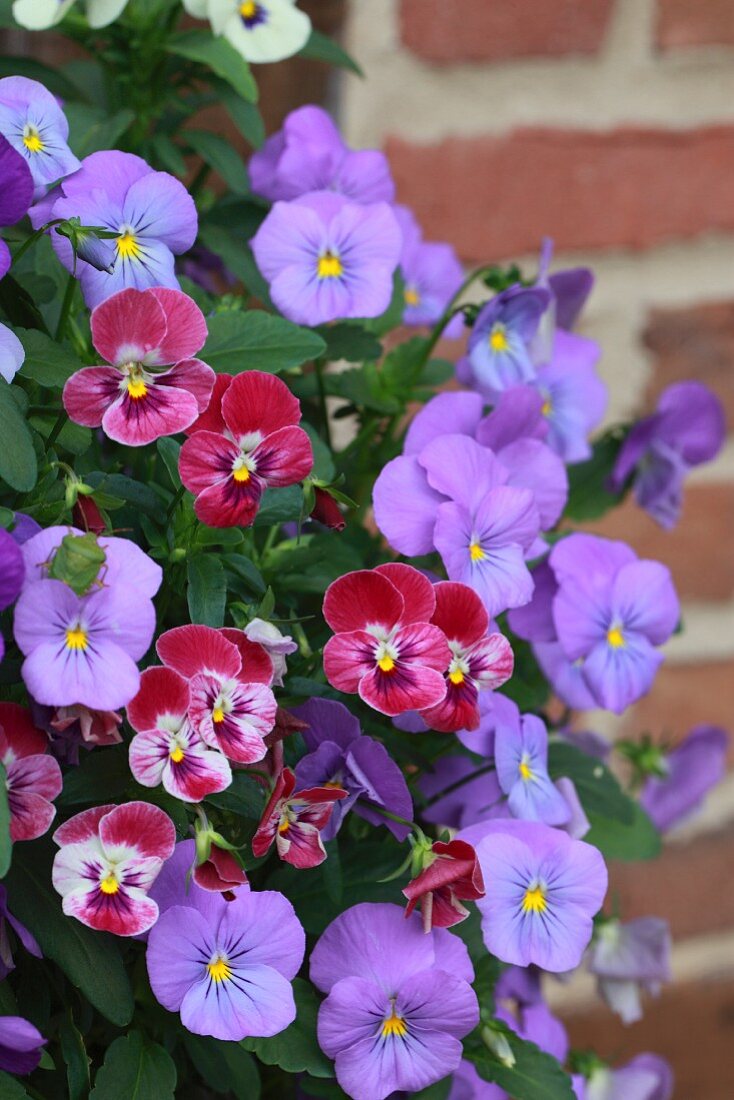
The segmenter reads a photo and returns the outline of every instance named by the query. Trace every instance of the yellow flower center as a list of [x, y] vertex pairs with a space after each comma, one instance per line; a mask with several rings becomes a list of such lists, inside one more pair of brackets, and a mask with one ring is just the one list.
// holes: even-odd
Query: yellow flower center
[[620, 628], [615, 626], [610, 628], [607, 633], [607, 640], [609, 645], [614, 649], [622, 648], [626, 645], [624, 636]]
[[381, 1031], [382, 1038], [387, 1038], [391, 1037], [402, 1038], [407, 1034], [408, 1028], [404, 1019], [395, 1013], [394, 1007], [390, 1016], [384, 1020]]
[[546, 398], [542, 406], [541, 410], [543, 417], [548, 417], [552, 414], [553, 410], [553, 406], [550, 398]]
[[247, 467], [243, 465], [234, 469], [233, 472], [233, 477], [236, 482], [243, 483], [250, 481], [250, 472]]
[[110, 871], [100, 882], [100, 890], [107, 895], [112, 895], [117, 893], [119, 889], [119, 884], [114, 872]]
[[413, 287], [406, 287], [404, 291], [404, 299], [406, 304], [410, 306], [417, 306], [420, 302], [420, 295], [417, 289]]
[[464, 674], [461, 669], [457, 669], [449, 673], [449, 679], [451, 683], [455, 685], [459, 685], [463, 683], [465, 679]]
[[530, 781], [533, 777], [533, 773], [530, 767], [526, 761], [522, 759], [519, 765], [519, 773], [521, 777], [524, 781]]
[[278, 827], [278, 833], [282, 834], [286, 833], [290, 828], [290, 822], [287, 817], [283, 817]]
[[536, 886], [527, 890], [523, 899], [522, 907], [525, 912], [530, 912], [543, 913], [547, 908], [547, 903], [544, 890], [541, 886]]
[[88, 636], [86, 631], [79, 626], [74, 627], [66, 630], [66, 645], [68, 649], [75, 650], [86, 650], [88, 643]]
[[339, 278], [343, 273], [343, 266], [339, 257], [331, 252], [327, 251], [319, 257], [317, 268], [318, 277], [321, 279], [332, 278]]
[[45, 144], [41, 138], [38, 129], [28, 123], [23, 130], [23, 144], [30, 153], [35, 154], [43, 151]]
[[394, 669], [395, 665], [394, 659], [390, 655], [386, 654], [378, 661], [378, 666], [382, 672], [389, 673]]
[[489, 337], [489, 342], [491, 350], [495, 352], [501, 352], [506, 351], [509, 347], [509, 342], [507, 338], [505, 326], [498, 324], [493, 327]]
[[179, 745], [175, 745], [171, 750], [169, 755], [171, 760], [174, 764], [178, 764], [182, 762], [184, 758], [184, 751]]
[[147, 392], [147, 386], [141, 377], [131, 377], [127, 383], [127, 391], [130, 398], [134, 400], [138, 400], [146, 396]]
[[222, 982], [227, 980], [231, 977], [232, 971], [226, 960], [221, 956], [218, 957], [207, 964], [207, 969], [212, 980], [216, 983]]
[[479, 542], [475, 541], [470, 542], [469, 551], [471, 561], [479, 561], [485, 559], [486, 555]]
[[224, 709], [220, 706], [215, 706], [212, 713], [212, 718], [213, 722], [218, 724], [223, 722], [225, 717]]
[[138, 259], [141, 253], [141, 250], [136, 238], [130, 230], [125, 230], [116, 240], [116, 245], [119, 256], [123, 259]]
[[253, 0], [245, 0], [240, 6], [240, 15], [245, 19], [252, 19], [257, 13], [257, 3]]

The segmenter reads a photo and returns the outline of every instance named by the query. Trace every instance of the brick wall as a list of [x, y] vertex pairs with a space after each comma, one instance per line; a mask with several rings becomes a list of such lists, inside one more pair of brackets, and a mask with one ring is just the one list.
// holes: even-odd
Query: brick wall
[[[429, 235], [452, 240], [466, 262], [519, 258], [531, 267], [542, 234], [556, 238], [558, 263], [589, 263], [599, 276], [583, 330], [603, 344], [602, 372], [611, 390], [610, 420], [648, 410], [663, 386], [683, 378], [698, 378], [716, 389], [734, 419], [734, 0], [362, 0], [348, 0], [347, 44], [372, 79], [342, 81], [342, 121], [353, 144], [382, 147], [389, 151], [401, 200], [413, 206]], [[594, 1000], [590, 982], [554, 991], [579, 1046], [594, 1043], [610, 1058], [657, 1048], [676, 1064], [680, 1100], [726, 1100], [734, 1094], [734, 885], [734, 777], [711, 798], [703, 815], [671, 841], [659, 864], [612, 868], [613, 888], [630, 916], [654, 911], [669, 916], [676, 938], [675, 980], [638, 1026], [625, 1030]], [[698, 721], [734, 725], [734, 443], [715, 464], [697, 473], [689, 485], [681, 528], [666, 534], [630, 504], [598, 526], [599, 532], [628, 539], [640, 552], [670, 565], [683, 600], [686, 633], [671, 643], [667, 662], [651, 694], [621, 718], [592, 714], [590, 723], [611, 736], [647, 731], [677, 739]]]

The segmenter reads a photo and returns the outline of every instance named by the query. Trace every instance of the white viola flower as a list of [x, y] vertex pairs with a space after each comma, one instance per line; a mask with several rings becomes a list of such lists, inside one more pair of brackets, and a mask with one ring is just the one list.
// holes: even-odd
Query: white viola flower
[[12, 382], [17, 372], [23, 364], [25, 357], [24, 349], [19, 339], [11, 329], [0, 323], [0, 376], [8, 383]]
[[229, 41], [246, 61], [256, 63], [275, 62], [294, 55], [306, 44], [311, 32], [311, 23], [309, 17], [295, 6], [297, 0], [184, 0], [184, 7], [190, 14], [200, 17], [208, 17], [215, 35], [220, 35]]
[[[15, 0], [13, 7], [13, 15], [17, 23], [29, 30], [44, 30], [59, 23], [74, 4], [76, 0]], [[125, 8], [128, 0], [86, 0], [85, 5], [87, 17], [90, 26], [95, 29], [104, 27], [115, 21]]]

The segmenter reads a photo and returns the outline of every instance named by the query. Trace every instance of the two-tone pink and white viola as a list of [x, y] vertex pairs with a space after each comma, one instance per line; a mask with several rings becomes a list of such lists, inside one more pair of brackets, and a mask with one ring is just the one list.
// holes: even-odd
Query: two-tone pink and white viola
[[175, 844], [175, 828], [169, 817], [161, 809], [145, 802], [133, 801], [124, 805], [105, 805], [91, 808], [72, 817], [55, 831], [53, 838], [60, 848], [55, 857], [52, 872], [53, 885], [62, 898], [63, 912], [94, 929], [122, 936], [138, 935], [149, 930], [158, 918], [158, 904], [146, 895], [166, 860], [172, 854]]
[[328, 681], [340, 691], [358, 694], [368, 705], [389, 716], [436, 706], [444, 699], [447, 689], [443, 673], [450, 663], [452, 655], [442, 629], [431, 622], [436, 609], [434, 587], [422, 573], [407, 564], [391, 563], [369, 570], [360, 570], [345, 575], [333, 582], [326, 591], [323, 606], [324, 618], [335, 633], [324, 648], [324, 667]]
[[444, 699], [434, 706], [421, 711], [421, 716], [430, 728], [444, 732], [476, 729], [480, 724], [479, 691], [497, 689], [511, 677], [514, 665], [514, 656], [509, 641], [499, 632], [490, 632], [489, 616], [480, 597], [468, 586], [460, 582], [438, 582], [433, 588], [437, 605], [430, 622], [441, 629], [447, 640], [451, 655], [450, 661], [445, 671], [446, 693]]
[[267, 751], [264, 739], [275, 724], [277, 705], [270, 685], [273, 678], [273, 663], [263, 647], [249, 640], [243, 631], [232, 628], [217, 629], [200, 625], [185, 625], [165, 632], [157, 641], [157, 652], [164, 665], [178, 673], [188, 684], [189, 699], [187, 715], [191, 728], [208, 746], [220, 750], [228, 759], [243, 764], [251, 764], [263, 759]]
[[63, 402], [69, 417], [78, 424], [94, 428], [100, 427], [114, 441], [132, 446], [147, 444], [162, 436], [175, 434], [188, 428], [208, 406], [216, 377], [213, 369], [195, 357], [207, 339], [206, 320], [195, 302], [179, 290], [155, 287], [141, 291], [130, 288], [116, 293], [96, 307], [91, 314], [92, 341], [96, 350], [110, 365], [83, 368], [71, 376], [63, 388]]
[[195, 496], [195, 513], [201, 521], [211, 527], [247, 526], [253, 523], [265, 488], [289, 486], [302, 481], [313, 468], [313, 453], [308, 435], [298, 424], [301, 418], [300, 404], [283, 382], [272, 374], [251, 370], [236, 376], [218, 375], [210, 406], [189, 431], [190, 436], [181, 449], [179, 469], [182, 482]]
[[264, 856], [275, 841], [278, 855], [282, 860], [300, 869], [312, 868], [322, 863], [327, 855], [321, 835], [332, 814], [335, 803], [348, 797], [348, 792], [339, 786], [320, 786], [296, 791], [296, 775], [290, 768], [284, 768], [278, 777], [252, 842], [252, 849], [256, 859]]
[[10, 836], [12, 841], [32, 840], [43, 835], [49, 828], [56, 812], [52, 800], [60, 794], [62, 787], [62, 777], [58, 761], [47, 753], [49, 743], [46, 734], [36, 728], [27, 709], [16, 703], [0, 703], [0, 760], [4, 766], [8, 806], [10, 814]]

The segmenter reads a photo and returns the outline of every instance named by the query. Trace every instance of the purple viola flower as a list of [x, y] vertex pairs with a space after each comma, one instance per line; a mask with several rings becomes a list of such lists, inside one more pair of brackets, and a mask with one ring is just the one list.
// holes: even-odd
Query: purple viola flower
[[543, 998], [539, 973], [536, 969], [510, 966], [500, 975], [495, 988], [496, 1016], [516, 1032], [521, 1038], [534, 1043], [541, 1049], [563, 1063], [568, 1055], [569, 1041], [565, 1027], [551, 1012]]
[[464, 944], [444, 928], [424, 934], [418, 913], [405, 920], [402, 909], [395, 905], [362, 903], [339, 915], [324, 931], [312, 953], [310, 975], [316, 987], [328, 995], [319, 1011], [318, 1038], [321, 1048], [335, 1063], [337, 1081], [352, 1100], [383, 1100], [395, 1091], [417, 1092], [454, 1071], [460, 1064], [462, 1053], [461, 1039], [479, 1022], [478, 1000], [470, 984], [474, 972]]
[[282, 129], [268, 139], [262, 148], [253, 154], [248, 165], [252, 190], [271, 202], [292, 200], [312, 191], [335, 191], [358, 203], [393, 202], [394, 188], [387, 159], [381, 152], [374, 150], [352, 151], [345, 145], [331, 117], [319, 106], [307, 105], [292, 112], [286, 117]]
[[497, 816], [507, 817], [506, 802], [494, 771], [489, 771], [475, 777], [477, 766], [468, 756], [446, 755], [436, 761], [432, 769], [423, 773], [418, 783], [421, 793], [431, 801], [429, 806], [421, 811], [421, 817], [426, 821], [449, 828], [462, 829]]
[[[400, 265], [405, 285], [404, 290], [405, 310], [402, 318], [405, 324], [411, 326], [434, 325], [441, 317], [463, 282], [463, 270], [453, 247], [446, 243], [427, 242], [423, 240], [421, 230], [411, 211], [407, 207], [399, 206], [394, 208], [403, 235], [403, 242]], [[457, 314], [443, 331], [444, 337], [457, 338], [461, 336], [463, 329], [462, 319]]]
[[76, 171], [80, 163], [70, 150], [67, 142], [69, 130], [68, 122], [56, 98], [39, 82], [20, 76], [0, 78], [0, 132], [27, 163], [33, 178], [36, 197], [40, 197], [48, 186]]
[[499, 1086], [480, 1077], [474, 1065], [467, 1060], [462, 1060], [452, 1079], [451, 1089], [446, 1100], [507, 1100], [508, 1094]]
[[682, 382], [667, 387], [660, 396], [655, 414], [634, 424], [621, 449], [612, 474], [612, 485], [619, 492], [631, 476], [636, 501], [663, 527], [669, 529], [675, 526], [680, 515], [684, 479], [691, 469], [716, 457], [726, 438], [725, 416], [720, 400], [704, 385], [697, 382]]
[[486, 395], [491, 396], [535, 378], [536, 372], [531, 355], [531, 345], [542, 316], [550, 304], [550, 293], [541, 287], [513, 286], [497, 295], [486, 304], [478, 315], [469, 337], [467, 357], [459, 374]]
[[[13, 226], [25, 216], [33, 200], [34, 184], [30, 169], [23, 156], [0, 134], [0, 178], [3, 182], [3, 187], [0, 193], [0, 227]], [[0, 238], [0, 280], [10, 268], [11, 256], [7, 244]]]
[[594, 1070], [586, 1083], [584, 1100], [671, 1100], [673, 1095], [674, 1079], [671, 1067], [664, 1059], [654, 1054], [645, 1053], [637, 1056], [620, 1069], [601, 1067]]
[[42, 952], [35, 938], [23, 924], [13, 916], [8, 907], [7, 896], [7, 891], [4, 885], [0, 883], [0, 981], [3, 981], [15, 966], [8, 934], [8, 926], [12, 929], [26, 951], [38, 958], [42, 958]]
[[363, 735], [358, 721], [343, 704], [331, 700], [315, 699], [292, 709], [292, 713], [308, 725], [302, 734], [309, 752], [298, 763], [295, 770], [298, 789], [338, 786], [347, 791], [347, 798], [334, 804], [332, 815], [321, 833], [323, 840], [328, 841], [336, 836], [348, 811], [352, 809], [374, 825], [385, 825], [401, 842], [409, 834], [409, 827], [392, 821], [379, 813], [379, 806], [409, 821], [413, 815], [412, 801], [403, 774], [380, 742]]
[[259, 269], [270, 284], [271, 296], [283, 315], [297, 323], [315, 325], [337, 319], [376, 317], [384, 313], [390, 302], [393, 290], [393, 274], [400, 258], [401, 236], [399, 225], [391, 207], [383, 202], [361, 205], [333, 192], [317, 191], [290, 202], [276, 202], [251, 242]]
[[581, 840], [591, 828], [591, 824], [586, 814], [573, 781], [567, 777], [561, 777], [555, 781], [554, 785], [565, 802], [568, 809], [569, 816], [563, 827], [570, 837]]
[[597, 928], [589, 950], [587, 964], [589, 971], [597, 977], [599, 992], [609, 1007], [620, 1016], [624, 1024], [630, 1024], [642, 1018], [641, 991], [657, 996], [662, 984], [671, 978], [670, 966], [671, 938], [667, 921], [654, 917], [645, 917], [623, 923], [616, 919], [605, 920]]
[[486, 885], [486, 895], [476, 903], [481, 913], [484, 940], [488, 950], [503, 961], [520, 966], [535, 964], [551, 972], [562, 972], [573, 969], [579, 964], [593, 932], [593, 917], [601, 906], [607, 889], [607, 871], [602, 857], [597, 849], [543, 823], [505, 820], [483, 822], [463, 830], [458, 837], [475, 846]]
[[35, 1027], [26, 1019], [16, 1016], [2, 1015], [0, 1019], [0, 1070], [17, 1075], [27, 1075], [37, 1068], [41, 1060], [42, 1048], [47, 1041]]
[[707, 725], [694, 727], [679, 745], [663, 757], [662, 766], [666, 774], [660, 777], [648, 776], [640, 796], [640, 803], [658, 830], [665, 832], [697, 811], [700, 807], [707, 793], [723, 779], [726, 769], [726, 759], [729, 737], [725, 730]]
[[51, 237], [54, 248], [68, 270], [77, 272], [87, 306], [93, 308], [116, 292], [126, 288], [145, 289], [158, 286], [179, 288], [174, 269], [174, 256], [189, 250], [196, 237], [198, 220], [195, 205], [182, 184], [168, 173], [155, 171], [140, 157], [120, 151], [100, 151], [92, 154], [82, 162], [81, 168], [31, 213], [35, 227], [51, 219], [79, 217], [83, 225], [102, 227], [117, 234], [114, 240], [116, 253], [113, 271], [100, 270], [83, 260], [75, 260], [70, 240], [53, 232]]
[[495, 761], [499, 783], [508, 798], [508, 805], [513, 817], [531, 821], [542, 821], [550, 825], [564, 825], [570, 820], [571, 814], [567, 803], [551, 781], [547, 771], [548, 748], [548, 736], [544, 721], [535, 715], [526, 714], [517, 723], [498, 726], [495, 733]]
[[607, 388], [594, 369], [599, 356], [599, 347], [594, 341], [557, 329], [553, 342], [549, 363], [538, 368], [535, 384], [543, 399], [542, 412], [548, 423], [547, 443], [568, 463], [584, 462], [592, 454], [588, 439], [591, 431], [601, 422], [606, 410], [608, 399]]
[[271, 682], [271, 686], [283, 686], [283, 678], [287, 671], [286, 657], [298, 650], [298, 645], [290, 635], [284, 635], [275, 625], [262, 619], [256, 617], [247, 624], [244, 631], [249, 641], [259, 644], [265, 649], [273, 664], [273, 678]]
[[25, 357], [25, 351], [19, 339], [11, 329], [0, 322], [0, 375], [7, 383], [11, 383], [23, 364]]
[[11, 532], [13, 538], [18, 545], [22, 545], [35, 535], [39, 533], [42, 529], [38, 523], [30, 516], [21, 512], [14, 513], [14, 520]]
[[567, 269], [550, 274], [550, 264], [553, 256], [554, 242], [549, 237], [542, 241], [536, 286], [546, 289], [550, 295], [550, 304], [542, 319], [532, 346], [533, 360], [538, 363], [546, 363], [551, 356], [554, 337], [560, 328], [568, 332], [573, 329], [594, 285], [594, 273], [588, 268]]
[[[25, 574], [25, 566], [22, 551], [10, 533], [0, 528], [0, 610], [4, 610], [16, 600], [21, 590]], [[0, 662], [4, 655], [4, 640], [0, 633]]]

